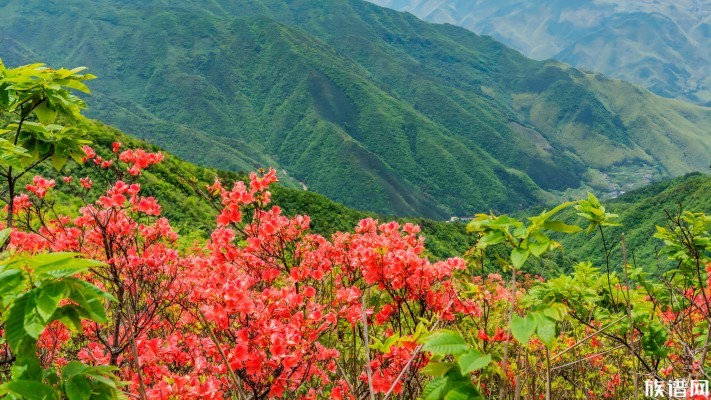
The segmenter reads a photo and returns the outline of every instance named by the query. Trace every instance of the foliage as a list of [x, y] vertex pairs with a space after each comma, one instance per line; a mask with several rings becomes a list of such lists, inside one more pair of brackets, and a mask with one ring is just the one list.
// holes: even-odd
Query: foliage
[[[97, 128], [96, 147], [81, 146], [81, 166], [68, 162], [65, 176], [28, 178], [3, 211], [13, 229], [0, 235], [10, 239], [0, 261], [4, 377], [0, 390], [10, 398], [119, 398], [122, 381], [130, 395], [141, 399], [313, 399], [327, 397], [336, 400], [407, 398], [446, 399], [527, 397], [562, 398], [640, 398], [640, 383], [647, 379], [700, 379], [711, 371], [708, 350], [711, 340], [711, 237], [711, 218], [700, 212], [667, 213], [667, 226], [656, 229], [675, 268], [654, 273], [631, 264], [624, 236], [619, 271], [612, 268], [617, 257], [605, 231], [617, 228], [617, 218], [592, 193], [584, 200], [565, 203], [524, 220], [505, 215], [479, 214], [466, 226], [475, 243], [463, 258], [436, 259], [429, 254], [420, 226], [407, 221], [380, 221], [332, 203], [312, 204], [315, 213], [343, 215], [313, 225], [337, 231], [325, 236], [313, 230], [310, 216], [288, 214], [272, 201], [273, 192], [284, 190], [286, 204], [303, 204], [303, 197], [278, 187], [275, 169], [261, 170], [242, 177], [198, 168], [162, 154], [157, 148], [141, 148], [110, 140], [117, 134], [89, 121], [80, 121], [76, 129]], [[545, 279], [522, 272], [534, 261], [555, 262], [546, 254], [561, 249], [554, 234], [572, 235], [583, 229], [568, 222], [572, 208], [603, 241], [605, 271], [589, 261], [577, 264], [572, 273]], [[196, 231], [181, 239], [154, 193], [173, 199], [196, 199], [183, 227], [190, 228], [189, 218], [208, 216], [214, 223], [200, 222], [209, 232], [205, 237]], [[493, 260], [512, 278], [486, 272]], [[457, 237], [458, 227], [441, 232], [441, 238]], [[358, 219], [351, 229], [337, 230], [350, 219]], [[38, 163], [37, 171], [51, 171]]]
[[[369, 0], [374, 3], [413, 13], [421, 18], [435, 22], [452, 22], [478, 33], [495, 37], [507, 45], [534, 59], [555, 59], [580, 68], [591, 69], [606, 75], [641, 85], [661, 96], [677, 98], [707, 105], [711, 104], [711, 76], [706, 68], [711, 58], [708, 32], [700, 28], [709, 12], [693, 2], [681, 4], [675, 1], [643, 2], [602, 2], [598, 3], [566, 2], [551, 4], [537, 2], [523, 3], [513, 0], [505, 1], [481, 0], [474, 2], [463, 0], [434, 1], [430, 0], [395, 1], [391, 0]], [[574, 13], [586, 13], [584, 18], [561, 18]], [[595, 15], [595, 19], [585, 17]]]
[[[11, 249], [25, 258], [43, 250], [60, 259], [67, 250], [103, 262], [86, 264], [85, 282], [98, 286], [117, 301], [105, 303], [105, 318], [82, 322], [82, 333], [72, 333], [62, 325], [52, 326], [52, 340], [41, 335], [37, 344], [40, 368], [62, 370], [62, 363], [84, 362], [104, 373], [103, 365], [116, 367], [119, 378], [130, 383], [127, 390], [139, 398], [318, 398], [347, 399], [400, 396], [425, 399], [494, 398], [518, 393], [524, 397], [546, 395], [550, 398], [634, 397], [643, 379], [697, 377], [707, 368], [708, 312], [703, 299], [708, 296], [708, 216], [687, 213], [669, 221], [671, 227], [658, 230], [679, 268], [657, 278], [637, 267], [603, 273], [589, 262], [577, 265], [573, 273], [545, 280], [519, 272], [530, 262], [559, 247], [550, 234], [557, 232], [571, 234], [582, 229], [565, 221], [566, 209], [575, 207], [593, 230], [614, 228], [615, 219], [594, 196], [539, 213], [525, 222], [508, 216], [478, 215], [469, 226], [477, 238], [466, 259], [429, 260], [417, 225], [364, 218], [352, 232], [338, 232], [328, 238], [310, 231], [310, 217], [285, 215], [280, 207], [270, 204], [277, 173], [271, 169], [225, 185], [221, 179], [192, 185], [215, 210], [216, 227], [206, 242], [182, 245], [155, 198], [144, 194], [141, 181], [170, 161], [164, 154], [129, 148], [116, 141], [108, 152], [85, 147], [85, 168], [111, 184], [105, 189], [84, 175], [54, 180], [36, 176], [17, 197], [17, 229], [11, 234]], [[510, 282], [496, 274], [478, 275], [486, 252], [496, 252], [503, 267], [512, 269]], [[54, 196], [63, 196], [72, 191], [85, 205], [61, 212]]]
[[[101, 323], [106, 322], [104, 300], [116, 300], [95, 286], [76, 276], [102, 264], [95, 261], [79, 258], [73, 253], [42, 253], [38, 254], [3, 252], [0, 256], [0, 280], [2, 284], [2, 296], [0, 303], [3, 327], [3, 365], [12, 364], [11, 378], [0, 386], [0, 392], [6, 399], [111, 399], [126, 398], [118, 389], [120, 383], [114, 374], [117, 369], [107, 366], [89, 366], [76, 361], [58, 360], [57, 364], [43, 369], [37, 353], [39, 340], [46, 342], [48, 335], [53, 335], [61, 324], [75, 332], [82, 332], [82, 320], [89, 320]], [[6, 229], [0, 232], [0, 242], [4, 243], [9, 238], [10, 230]]]
[[[485, 209], [503, 213], [579, 197], [592, 187], [599, 195], [627, 190], [653, 180], [709, 167], [711, 114], [708, 109], [659, 98], [628, 84], [585, 73], [553, 61], [533, 61], [491, 39], [450, 25], [434, 25], [357, 0], [315, 1], [258, 0], [245, 4], [226, 1], [186, 2], [168, 7], [161, 1], [133, 2], [122, 8], [110, 1], [46, 2], [35, 0], [0, 5], [3, 35], [14, 44], [3, 57], [18, 64], [39, 56], [55, 64], [84, 63], [103, 78], [94, 88], [92, 115], [159, 145], [188, 161], [232, 171], [247, 171], [270, 165], [278, 169], [283, 184], [302, 186], [357, 209], [404, 216], [416, 215], [436, 219], [472, 215]], [[72, 27], [59, 31], [54, 26]]]
[[[661, 243], [652, 237], [656, 232], [656, 226], [666, 226], [668, 219], [667, 213], [677, 213], [682, 209], [694, 210], [711, 214], [711, 205], [708, 201], [708, 193], [711, 188], [711, 179], [707, 174], [695, 173], [678, 178], [650, 185], [642, 189], [627, 193], [615, 199], [605, 201], [606, 212], [613, 212], [618, 215], [617, 221], [621, 226], [608, 226], [604, 235], [612, 256], [612, 268], [618, 270], [621, 265], [621, 234], [625, 233], [625, 239], [629, 248], [631, 263], [648, 271], [655, 271], [658, 264], [663, 271], [670, 267], [670, 262], [659, 253]], [[565, 256], [571, 260], [570, 266], [589, 260], [598, 265], [605, 263], [605, 245], [598, 231], [597, 234], [556, 236], [565, 250]], [[576, 213], [564, 211], [564, 217], [570, 218]]]
[[64, 69], [53, 70], [42, 64], [33, 64], [7, 69], [0, 58], [0, 135], [8, 135], [8, 140], [0, 136], [0, 148], [2, 152], [0, 159], [0, 177], [8, 186], [1, 193], [8, 197], [5, 201], [9, 208], [7, 226], [12, 226], [15, 191], [17, 180], [41, 163], [49, 159], [52, 165], [57, 171], [61, 170], [69, 157], [79, 161], [84, 155], [80, 145], [89, 143], [80, 139], [81, 132], [75, 124], [82, 119], [80, 112], [87, 105], [80, 99], [71, 93], [70, 89], [88, 93], [90, 89], [82, 82], [95, 77], [89, 74], [79, 74], [86, 68]]

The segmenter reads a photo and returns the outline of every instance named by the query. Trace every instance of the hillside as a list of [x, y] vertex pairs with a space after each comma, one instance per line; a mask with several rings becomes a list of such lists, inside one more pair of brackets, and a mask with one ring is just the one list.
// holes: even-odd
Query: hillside
[[617, 2], [607, 0], [577, 1], [544, 0], [540, 1], [505, 0], [369, 0], [374, 3], [399, 10], [411, 12], [421, 18], [435, 22], [457, 24], [478, 33], [491, 36], [535, 59], [556, 59], [578, 67], [594, 70], [641, 85], [662, 96], [678, 98], [711, 106], [711, 2], [692, 0], [631, 1]]
[[[201, 198], [187, 180], [194, 178], [200, 187], [214, 182], [215, 176], [225, 183], [248, 177], [239, 174], [196, 166], [164, 152], [165, 158], [162, 162], [143, 173], [139, 181], [146, 195], [154, 196], [161, 205], [164, 216], [168, 218], [181, 235], [183, 245], [191, 245], [193, 240], [203, 240], [214, 229], [216, 212], [205, 199]], [[328, 237], [336, 232], [351, 232], [361, 219], [370, 217], [389, 222], [393, 217], [356, 211], [316, 193], [275, 185], [272, 191], [273, 204], [281, 207], [285, 215], [308, 215], [311, 219], [311, 231]], [[421, 226], [430, 255], [439, 258], [461, 255], [472, 246], [472, 239], [465, 231], [464, 224], [439, 222], [420, 218], [406, 218], [399, 221], [416, 223]], [[111, 144], [117, 140], [126, 148], [142, 148], [152, 152], [161, 151], [158, 147], [128, 136], [116, 129], [96, 121], [88, 121], [87, 131], [95, 149], [107, 159], [111, 159]], [[59, 196], [57, 203], [66, 207], [65, 211], [72, 215], [84, 202], [66, 189], [66, 185], [58, 184]], [[103, 180], [90, 168], [71, 162], [61, 171], [62, 176], [71, 175], [79, 177], [88, 176], [97, 184]], [[42, 164], [36, 173], [60, 181], [60, 176], [47, 164]], [[32, 176], [25, 176], [25, 180], [29, 182]]]
[[[629, 253], [640, 266], [649, 271], [656, 271], [657, 263], [666, 264], [664, 256], [657, 260], [656, 254], [663, 244], [660, 240], [652, 237], [656, 231], [656, 226], [668, 226], [667, 212], [675, 216], [680, 210], [711, 213], [711, 200], [708, 195], [711, 191], [711, 176], [699, 173], [694, 173], [671, 180], [658, 183], [623, 195], [616, 199], [603, 202], [608, 211], [619, 215], [618, 221], [622, 226], [607, 229], [606, 240], [612, 251], [611, 260], [614, 265], [621, 265], [622, 256], [620, 243], [622, 233], [624, 232]], [[561, 238], [566, 256], [578, 261], [593, 260], [599, 265], [604, 261], [604, 247], [599, 232], [589, 235], [582, 233]], [[567, 216], [572, 218], [573, 212], [569, 212]]]
[[89, 102], [90, 115], [158, 145], [191, 162], [236, 172], [271, 166], [277, 167], [287, 185], [302, 186], [357, 209], [400, 215], [419, 215], [437, 219], [468, 215], [487, 209], [506, 212], [577, 196], [590, 188], [612, 194], [662, 178], [707, 168], [711, 160], [711, 110], [661, 98], [629, 84], [578, 71], [560, 63], [531, 61], [496, 41], [450, 25], [436, 25], [358, 0], [226, 1], [164, 3], [156, 0], [123, 2], [97, 1], [48, 2], [12, 0], [0, 3], [0, 54], [9, 66], [41, 59], [52, 65], [85, 65], [100, 78], [92, 87], [94, 93]]

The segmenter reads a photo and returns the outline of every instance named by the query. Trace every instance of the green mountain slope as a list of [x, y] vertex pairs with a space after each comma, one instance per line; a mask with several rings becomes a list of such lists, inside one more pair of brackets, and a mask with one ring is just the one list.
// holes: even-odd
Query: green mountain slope
[[576, 70], [559, 63], [533, 61], [491, 39], [453, 26], [432, 24], [358, 0], [272, 0], [184, 2], [90, 1], [50, 2], [10, 0], [0, 3], [0, 52], [8, 65], [40, 59], [55, 65], [87, 65], [98, 77], [90, 104], [91, 114], [136, 136], [145, 138], [192, 162], [233, 171], [271, 165], [277, 167], [291, 185], [301, 185], [358, 209], [439, 218], [491, 209], [504, 212], [580, 194], [590, 187], [611, 193], [661, 178], [707, 167], [711, 160], [711, 110], [663, 99], [627, 84]]
[[[168, 218], [173, 226], [182, 236], [182, 245], [191, 245], [194, 240], [204, 239], [215, 227], [216, 212], [205, 199], [201, 198], [187, 180], [195, 179], [199, 188], [214, 182], [216, 176], [223, 182], [232, 182], [239, 179], [246, 180], [247, 175], [196, 166], [165, 152], [163, 162], [151, 167], [142, 174], [139, 181], [142, 186], [142, 193], [156, 197], [162, 208], [162, 214]], [[394, 220], [394, 217], [356, 211], [316, 193], [276, 185], [272, 187], [272, 203], [281, 207], [286, 215], [308, 215], [311, 219], [311, 231], [328, 237], [336, 232], [352, 231], [361, 219], [371, 217], [383, 222]], [[399, 218], [400, 223], [410, 222], [420, 225], [426, 238], [427, 249], [434, 257], [443, 258], [461, 255], [473, 245], [473, 238], [467, 234], [463, 223], [449, 223], [419, 218]], [[55, 178], [59, 198], [55, 201], [70, 215], [75, 214], [83, 202], [61, 182], [61, 176], [91, 177], [98, 189], [103, 180], [94, 170], [70, 161], [59, 176], [47, 163], [41, 165], [35, 174]], [[157, 152], [160, 148], [129, 136], [116, 129], [96, 121], [88, 121], [87, 131], [96, 151], [106, 159], [112, 159], [111, 147], [113, 142], [120, 141], [124, 148], [143, 148], [148, 151]], [[33, 174], [24, 177], [21, 187], [30, 182]]]
[[679, 98], [711, 106], [711, 2], [695, 0], [623, 1], [599, 0], [588, 1], [576, 0], [542, 0], [536, 1], [506, 0], [368, 0], [377, 4], [412, 13], [424, 19], [435, 22], [457, 24], [478, 33], [489, 35], [535, 59], [553, 58], [576, 66], [591, 69], [644, 86], [660, 95]]
[[[667, 226], [668, 221], [667, 214], [675, 215], [681, 210], [686, 211], [711, 213], [711, 176], [699, 173], [693, 173], [675, 179], [657, 183], [604, 202], [608, 212], [619, 214], [618, 222], [623, 226], [607, 229], [605, 240], [612, 251], [611, 258], [613, 265], [622, 265], [621, 236], [624, 232], [630, 259], [638, 262], [639, 266], [651, 271], [657, 270], [657, 252], [661, 245], [661, 241], [652, 237], [656, 231], [656, 226]], [[600, 265], [604, 260], [604, 247], [599, 232], [589, 235], [582, 233], [560, 238], [566, 255], [576, 260], [594, 260]], [[660, 264], [666, 264], [665, 257], [661, 257]]]

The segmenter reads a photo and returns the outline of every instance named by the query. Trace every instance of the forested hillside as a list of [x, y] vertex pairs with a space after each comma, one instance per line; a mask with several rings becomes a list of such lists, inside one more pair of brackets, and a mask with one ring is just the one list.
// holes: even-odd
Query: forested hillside
[[[711, 339], [711, 216], [706, 215], [711, 177], [697, 173], [635, 191], [605, 205], [592, 193], [581, 199], [514, 216], [480, 211], [464, 224], [385, 218], [377, 219], [304, 190], [278, 187], [279, 172], [266, 167], [239, 174], [198, 167], [83, 116], [95, 76], [82, 68], [51, 68], [39, 63], [14, 67], [0, 62], [0, 386], [0, 396], [9, 400], [119, 400], [131, 397], [142, 400], [401, 399], [437, 400], [642, 398], [642, 381], [661, 382], [661, 396], [705, 398], [709, 391], [703, 380], [711, 369], [708, 350]], [[659, 264], [648, 248], [659, 249]], [[624, 242], [619, 231], [630, 233]]]
[[0, 7], [0, 51], [8, 65], [44, 59], [53, 65], [86, 65], [99, 77], [89, 102], [90, 115], [163, 147], [188, 161], [235, 172], [274, 165], [287, 185], [308, 188], [357, 209], [443, 219], [487, 209], [505, 212], [579, 196], [589, 189], [614, 194], [665, 177], [707, 168], [711, 160], [711, 110], [657, 97], [634, 86], [570, 68], [557, 62], [533, 62], [492, 39], [449, 25], [435, 25], [358, 0], [230, 1], [192, 2], [129, 1], [120, 3], [105, 1], [40, 2], [34, 1], [4, 1]]
[[[647, 186], [604, 203], [608, 212], [618, 214], [621, 226], [608, 228], [606, 240], [614, 258], [614, 264], [620, 266], [622, 261], [621, 236], [624, 232], [631, 259], [635, 265], [649, 271], [668, 268], [666, 257], [658, 252], [662, 249], [662, 243], [653, 238], [657, 226], [665, 227], [673, 224], [671, 218], [678, 218], [681, 211], [711, 213], [711, 175], [696, 173], [678, 178]], [[565, 254], [578, 261], [592, 260], [599, 264], [604, 263], [605, 245], [600, 235], [577, 235], [562, 238]]]
[[377, 4], [411, 12], [421, 18], [434, 22], [457, 24], [478, 33], [492, 36], [529, 57], [542, 60], [552, 58], [582, 68], [590, 69], [643, 86], [658, 94], [711, 106], [711, 3], [701, 0], [621, 1], [599, 0], [588, 1], [552, 0], [531, 1], [511, 0], [369, 0]]
[[[214, 220], [217, 212], [207, 200], [200, 195], [217, 178], [223, 181], [248, 180], [247, 173], [235, 173], [201, 167], [182, 160], [168, 153], [162, 152], [165, 156], [162, 162], [143, 174], [138, 182], [143, 185], [145, 194], [155, 197], [161, 205], [165, 215], [182, 236], [182, 244], [189, 247], [195, 239], [202, 243], [216, 226]], [[273, 203], [282, 208], [285, 215], [309, 215], [311, 219], [310, 229], [316, 233], [328, 236], [340, 231], [350, 231], [356, 226], [359, 220], [370, 217], [384, 222], [397, 220], [391, 216], [356, 211], [316, 193], [275, 185], [271, 188]], [[427, 245], [431, 255], [438, 258], [450, 257], [466, 252], [473, 242], [473, 238], [467, 234], [463, 223], [449, 223], [412, 217], [399, 219], [401, 223], [409, 222], [419, 224], [427, 238]], [[112, 182], [105, 182], [97, 171], [85, 165], [69, 162], [60, 176], [50, 165], [42, 165], [36, 173], [57, 181], [57, 203], [62, 205], [61, 210], [71, 215], [76, 213], [78, 209], [87, 199], [81, 197], [67, 185], [61, 183], [62, 175], [89, 177], [98, 187]], [[97, 153], [102, 155], [108, 160], [113, 158], [111, 151], [113, 142], [120, 142], [124, 148], [139, 148], [154, 152], [161, 151], [159, 147], [126, 135], [116, 129], [96, 121], [87, 121], [86, 129]], [[30, 184], [33, 176], [27, 176], [21, 184]]]

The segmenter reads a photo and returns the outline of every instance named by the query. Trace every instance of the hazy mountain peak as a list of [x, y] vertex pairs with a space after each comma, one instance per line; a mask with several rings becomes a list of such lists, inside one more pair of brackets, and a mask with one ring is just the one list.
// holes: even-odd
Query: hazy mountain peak
[[377, 4], [412, 13], [427, 20], [457, 24], [478, 33], [489, 35], [535, 59], [554, 58], [578, 67], [590, 69], [642, 85], [663, 96], [680, 98], [703, 104], [711, 103], [711, 0], [643, 0], [621, 1], [605, 0], [583, 1], [542, 0], [538, 1], [504, 0], [370, 0]]

